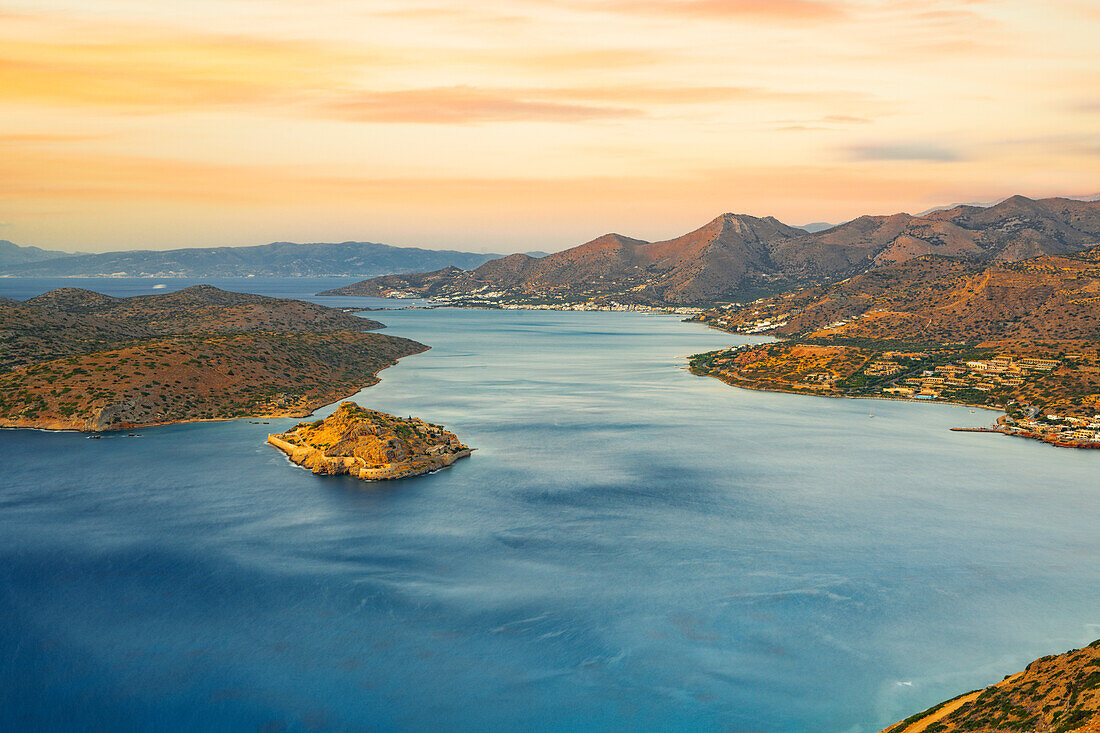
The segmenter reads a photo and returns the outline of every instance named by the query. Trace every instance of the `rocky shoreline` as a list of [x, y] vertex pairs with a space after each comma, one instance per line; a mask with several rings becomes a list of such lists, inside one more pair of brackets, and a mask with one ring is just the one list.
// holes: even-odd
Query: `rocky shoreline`
[[363, 480], [391, 480], [411, 477], [433, 472], [453, 465], [457, 460], [470, 456], [473, 450], [460, 442], [456, 435], [438, 426], [416, 418], [403, 418], [359, 407], [355, 402], [346, 401], [328, 418], [310, 423], [301, 423], [286, 433], [268, 435], [267, 442], [287, 455], [290, 461], [319, 475], [347, 475]]

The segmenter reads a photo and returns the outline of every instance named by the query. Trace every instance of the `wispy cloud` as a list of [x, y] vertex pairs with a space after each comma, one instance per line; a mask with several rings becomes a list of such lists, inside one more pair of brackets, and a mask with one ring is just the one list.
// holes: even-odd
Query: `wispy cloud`
[[847, 16], [846, 6], [842, 3], [813, 0], [615, 0], [602, 6], [620, 12], [659, 14], [688, 18], [756, 20], [807, 23], [841, 19]]
[[525, 98], [522, 92], [490, 90], [461, 86], [451, 87], [380, 92], [363, 91], [350, 94], [322, 106], [335, 116], [345, 120], [387, 123], [423, 123], [440, 124], [517, 121], [564, 122], [640, 116], [642, 112], [637, 109], [545, 101], [534, 98]]
[[964, 156], [956, 150], [934, 144], [912, 143], [886, 143], [848, 146], [845, 150], [850, 159], [866, 161], [916, 161], [949, 162], [963, 160]]
[[639, 117], [647, 114], [648, 109], [665, 106], [726, 103], [785, 102], [802, 103], [861, 98], [857, 94], [848, 92], [808, 91], [782, 91], [756, 87], [610, 85], [593, 87], [507, 88], [484, 88], [463, 86], [387, 91], [366, 90], [347, 93], [319, 105], [323, 111], [341, 119], [364, 122], [450, 124], [513, 121], [572, 122], [587, 120]]

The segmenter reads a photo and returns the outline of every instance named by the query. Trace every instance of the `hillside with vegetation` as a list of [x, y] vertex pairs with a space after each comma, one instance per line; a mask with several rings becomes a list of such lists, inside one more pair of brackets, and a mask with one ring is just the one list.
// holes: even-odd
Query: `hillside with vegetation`
[[302, 416], [377, 381], [377, 373], [400, 358], [427, 349], [421, 343], [371, 332], [383, 324], [311, 303], [228, 292], [204, 285], [169, 294], [120, 299], [80, 289], [55, 290], [22, 303], [0, 305], [0, 427], [31, 427], [98, 431], [195, 420], [212, 420], [251, 416]]
[[953, 341], [980, 342], [987, 341], [1100, 340], [1100, 248], [1075, 254], [1043, 256], [1016, 262], [983, 263], [970, 260], [929, 255], [880, 268], [833, 285], [794, 290], [741, 307], [709, 311], [702, 319], [718, 327], [734, 331], [820, 338], [892, 339], [909, 342], [932, 343]]
[[1024, 671], [1008, 676], [1004, 680], [985, 689], [974, 691], [944, 702], [885, 729], [882, 733], [990, 733], [1008, 731], [1032, 733], [1095, 733], [1100, 730], [1100, 639], [1087, 647], [1041, 658], [1029, 664]]
[[1072, 447], [1100, 447], [1100, 253], [1098, 249], [1070, 255], [1047, 255], [1017, 262], [986, 263], [929, 255], [871, 271], [830, 286], [799, 289], [742, 306], [713, 309], [694, 317], [714, 327], [737, 333], [776, 335], [784, 341], [699, 354], [692, 358], [691, 370], [739, 386], [835, 396], [938, 400], [1005, 410], [993, 430]]

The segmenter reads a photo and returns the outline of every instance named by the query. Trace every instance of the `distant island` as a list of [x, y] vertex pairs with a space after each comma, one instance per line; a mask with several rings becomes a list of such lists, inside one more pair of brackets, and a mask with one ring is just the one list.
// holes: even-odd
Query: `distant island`
[[196, 286], [169, 294], [118, 298], [72, 287], [55, 290], [23, 302], [7, 300], [0, 302], [0, 427], [105, 431], [198, 420], [221, 420], [245, 417], [300, 417], [376, 382], [378, 372], [400, 358], [427, 350], [428, 346], [406, 339], [371, 332], [384, 324], [308, 302], [229, 292], [209, 286]]
[[290, 461], [320, 475], [346, 475], [365, 480], [387, 480], [413, 477], [451, 466], [457, 460], [471, 455], [471, 450], [452, 433], [417, 418], [401, 418], [385, 413], [365, 409], [350, 401], [344, 401], [328, 419], [298, 424], [292, 431], [268, 436], [268, 442], [288, 455]]
[[132, 250], [92, 254], [58, 252], [16, 245], [3, 239], [0, 243], [0, 275], [26, 277], [180, 277], [197, 278], [220, 277], [283, 277], [370, 276], [435, 269], [451, 266], [473, 268], [503, 255], [391, 246], [370, 242], [310, 243], [276, 242], [263, 245], [232, 247], [199, 247], [160, 251]]
[[1094, 733], [1100, 730], [1100, 639], [1084, 648], [1042, 658], [1030, 663], [1024, 671], [1006, 677], [1003, 681], [984, 689], [974, 691], [944, 702], [893, 725], [880, 733], [993, 733], [999, 731], [1017, 731], [1055, 733]]

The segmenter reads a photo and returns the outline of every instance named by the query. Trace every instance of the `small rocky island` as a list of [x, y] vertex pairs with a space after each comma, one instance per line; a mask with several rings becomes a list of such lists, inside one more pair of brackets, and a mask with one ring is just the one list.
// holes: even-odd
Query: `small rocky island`
[[320, 475], [349, 475], [365, 480], [400, 479], [428, 473], [451, 465], [457, 460], [471, 455], [471, 449], [460, 442], [455, 434], [417, 418], [401, 418], [388, 414], [363, 408], [350, 401], [346, 401], [327, 419], [300, 424], [286, 433], [269, 435], [268, 442], [288, 455], [291, 461]]

